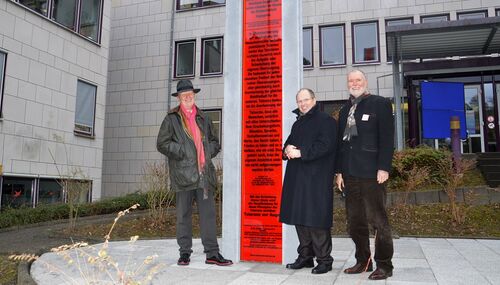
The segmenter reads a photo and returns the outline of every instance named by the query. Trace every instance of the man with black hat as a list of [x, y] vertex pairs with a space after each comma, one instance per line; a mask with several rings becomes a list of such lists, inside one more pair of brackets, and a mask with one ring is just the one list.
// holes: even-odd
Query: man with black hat
[[194, 199], [198, 207], [201, 237], [207, 264], [213, 264], [221, 266], [231, 265], [233, 261], [225, 259], [220, 253], [216, 233], [216, 217], [214, 197], [214, 191], [217, 183], [215, 169], [211, 159], [217, 155], [220, 150], [218, 139], [212, 132], [213, 128], [211, 120], [195, 105], [195, 94], [201, 90], [194, 88], [190, 80], [180, 80], [177, 85], [177, 91], [171, 95], [179, 99], [179, 105], [168, 112], [161, 125], [157, 140], [157, 150], [168, 157], [170, 180], [171, 187], [176, 193], [176, 235], [180, 253], [177, 265], [189, 265], [192, 251], [192, 203]]

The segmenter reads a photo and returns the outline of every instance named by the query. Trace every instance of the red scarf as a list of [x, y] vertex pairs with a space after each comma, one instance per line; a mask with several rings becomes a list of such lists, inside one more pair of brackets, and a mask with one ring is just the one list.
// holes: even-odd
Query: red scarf
[[197, 107], [194, 104], [190, 113], [182, 104], [180, 104], [181, 110], [187, 126], [189, 133], [194, 141], [197, 152], [198, 168], [199, 172], [203, 172], [205, 164], [205, 157], [201, 134], [200, 130], [196, 122]]

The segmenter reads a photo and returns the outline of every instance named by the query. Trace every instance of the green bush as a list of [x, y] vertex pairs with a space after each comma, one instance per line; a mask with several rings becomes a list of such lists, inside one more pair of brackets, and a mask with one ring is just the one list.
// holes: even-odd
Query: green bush
[[[0, 213], [0, 229], [5, 228], [42, 222], [64, 219], [68, 219], [69, 207], [67, 204], [43, 204], [45, 205], [40, 205], [35, 208], [24, 207], [18, 208], [5, 208]], [[140, 204], [142, 209], [148, 208], [147, 201], [147, 195], [136, 193], [120, 197], [106, 199], [97, 202], [82, 204], [79, 210], [79, 217], [115, 213], [131, 206], [136, 203]]]
[[433, 184], [443, 180], [443, 174], [444, 175], [440, 169], [440, 165], [442, 165], [450, 154], [447, 151], [437, 150], [427, 146], [421, 146], [414, 148], [409, 148], [395, 152], [393, 157], [391, 178], [389, 188], [397, 188], [403, 178], [405, 177], [404, 172], [408, 172], [413, 168], [421, 168], [425, 167], [428, 169], [429, 175], [426, 184]]

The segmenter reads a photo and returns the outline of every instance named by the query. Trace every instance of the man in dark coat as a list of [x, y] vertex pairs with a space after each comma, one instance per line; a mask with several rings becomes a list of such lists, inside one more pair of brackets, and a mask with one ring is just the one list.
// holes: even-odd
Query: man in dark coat
[[291, 132], [284, 145], [283, 154], [283, 159], [288, 160], [283, 185], [281, 202], [280, 221], [287, 224], [295, 225], [299, 241], [298, 252], [298, 257], [294, 263], [287, 264], [286, 268], [293, 269], [310, 268], [314, 266], [313, 258], [315, 257], [318, 265], [312, 269], [312, 274], [320, 274], [328, 272], [332, 269], [333, 258], [331, 257], [332, 243], [330, 230], [333, 218], [333, 197], [334, 161], [336, 141], [336, 122], [334, 118], [320, 111], [312, 90], [304, 88], [297, 93], [296, 98], [298, 108], [293, 111], [297, 116], [297, 121], [293, 124]]
[[377, 268], [368, 278], [374, 280], [386, 279], [392, 275], [393, 267], [392, 263], [393, 249], [392, 235], [385, 207], [386, 194], [385, 183], [389, 177], [393, 153], [394, 135], [394, 126], [391, 102], [387, 98], [370, 94], [367, 88], [368, 84], [365, 74], [359, 70], [353, 70], [348, 75], [348, 87], [351, 95], [349, 100], [339, 113], [339, 144], [336, 168], [336, 183], [339, 189], [345, 191], [346, 197], [346, 209], [350, 235], [356, 246], [355, 256], [357, 261], [355, 265], [343, 271], [347, 274], [355, 274], [373, 270], [369, 242], [369, 223], [375, 229], [375, 253], [374, 257]]
[[224, 258], [219, 252], [216, 233], [216, 215], [214, 197], [214, 190], [216, 186], [216, 177], [215, 168], [211, 159], [216, 156], [220, 150], [218, 139], [212, 132], [213, 128], [211, 120], [195, 105], [195, 94], [201, 90], [194, 88], [190, 80], [180, 80], [177, 85], [177, 92], [171, 95], [179, 99], [179, 106], [169, 111], [164, 119], [160, 128], [157, 140], [157, 150], [168, 157], [170, 180], [171, 187], [176, 193], [176, 233], [180, 254], [177, 265], [189, 265], [192, 251], [192, 204], [194, 199], [197, 205], [200, 219], [200, 232], [207, 264], [226, 265], [231, 265], [232, 261]]

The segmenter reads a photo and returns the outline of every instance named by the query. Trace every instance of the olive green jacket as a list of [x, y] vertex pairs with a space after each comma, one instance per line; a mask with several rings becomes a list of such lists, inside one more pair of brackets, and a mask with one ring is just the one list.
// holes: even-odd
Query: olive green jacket
[[215, 189], [217, 183], [215, 167], [212, 162], [212, 158], [216, 156], [220, 150], [220, 145], [218, 139], [212, 132], [213, 128], [211, 120], [199, 109], [197, 108], [196, 122], [201, 132], [205, 156], [205, 166], [202, 176], [198, 170], [197, 153], [194, 141], [190, 135], [180, 113], [180, 107], [178, 106], [168, 112], [161, 125], [157, 139], [157, 147], [158, 151], [168, 157], [169, 172], [171, 187], [174, 191], [187, 191], [201, 188], [211, 190]]

